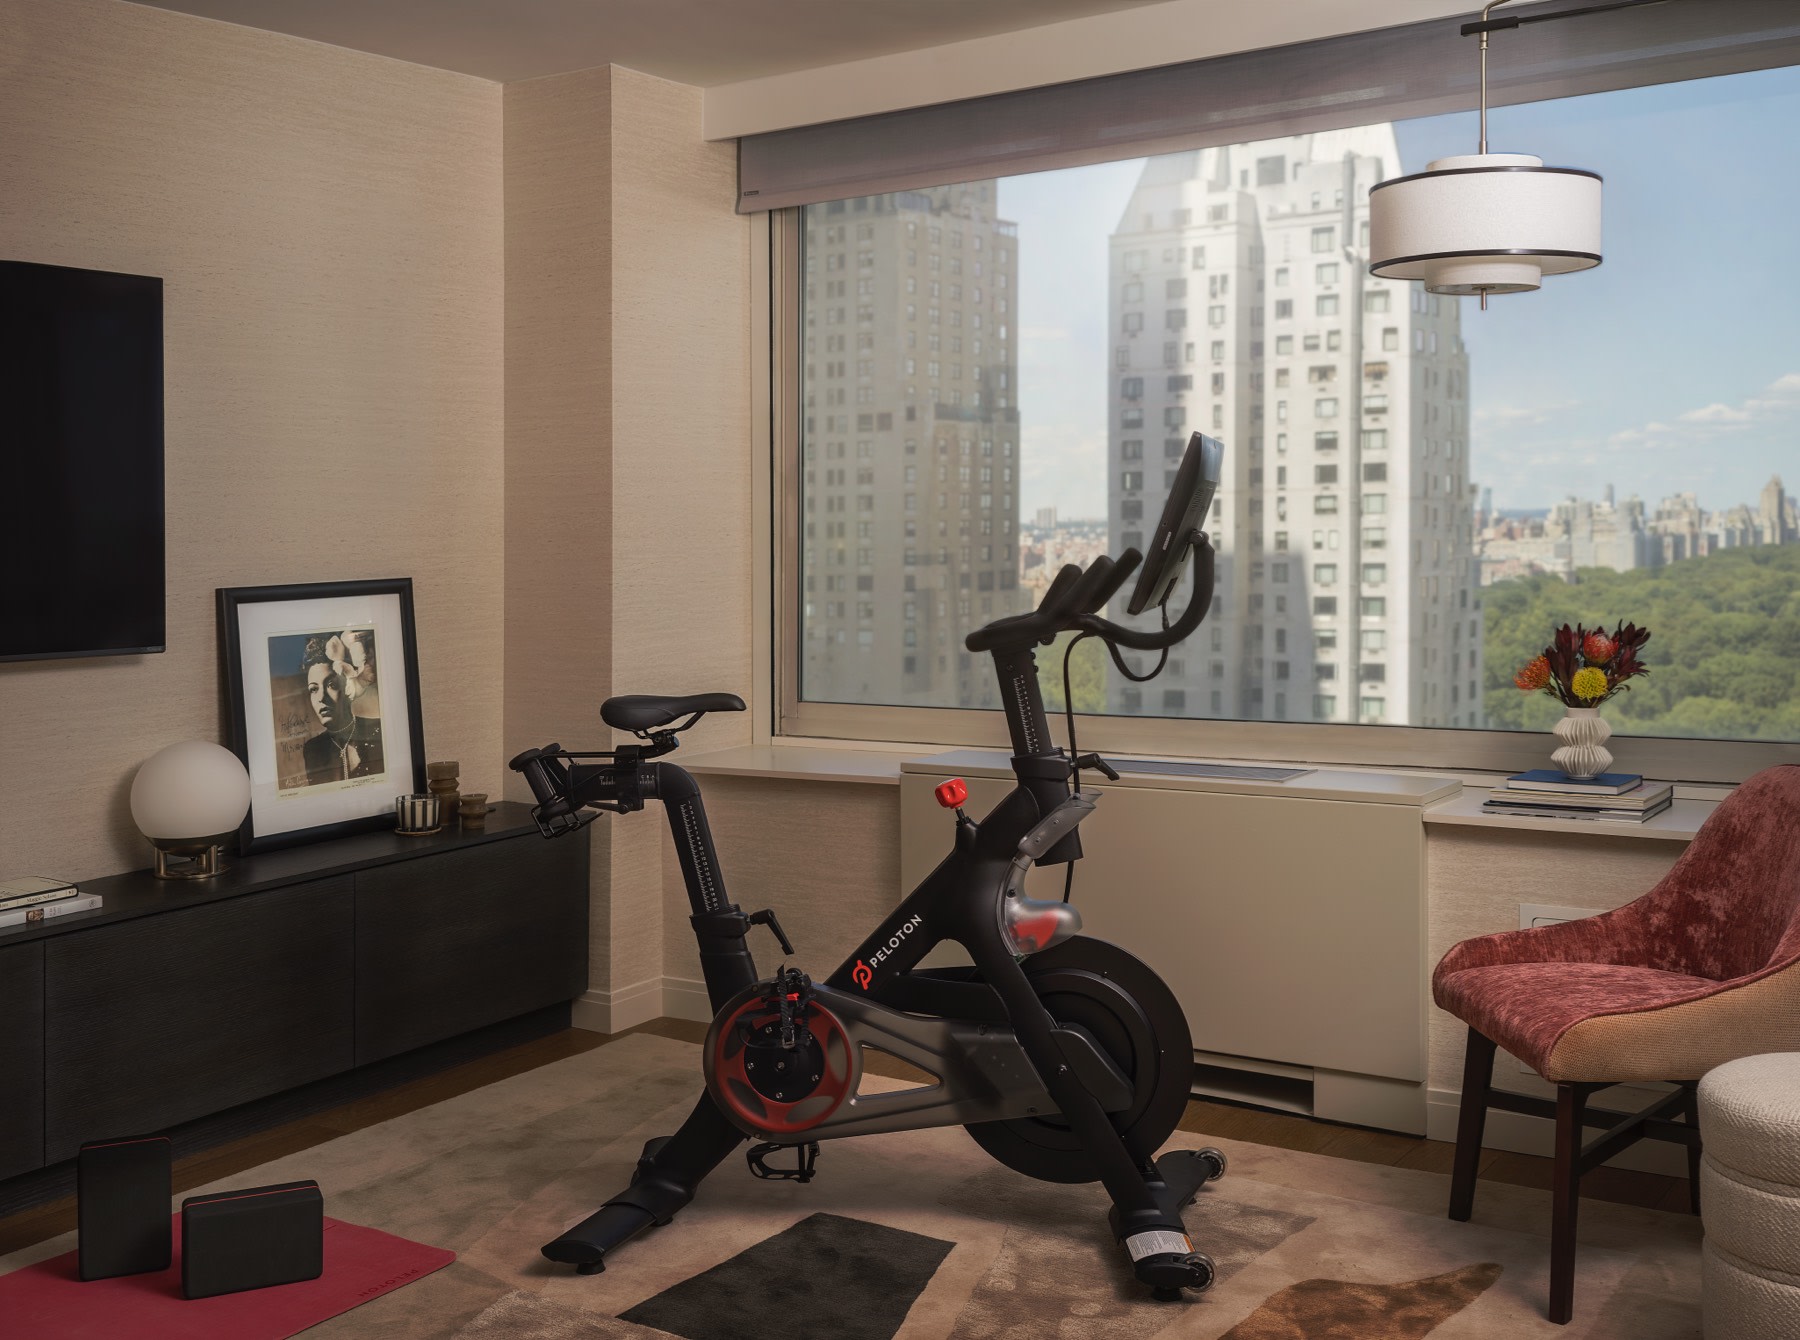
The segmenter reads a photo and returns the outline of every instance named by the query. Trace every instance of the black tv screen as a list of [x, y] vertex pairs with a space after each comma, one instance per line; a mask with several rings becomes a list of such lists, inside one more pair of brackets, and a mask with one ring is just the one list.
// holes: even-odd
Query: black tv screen
[[164, 561], [162, 281], [157, 278], [0, 260], [0, 463], [8, 496], [3, 529], [10, 560], [0, 591], [0, 661], [164, 651], [165, 645]]

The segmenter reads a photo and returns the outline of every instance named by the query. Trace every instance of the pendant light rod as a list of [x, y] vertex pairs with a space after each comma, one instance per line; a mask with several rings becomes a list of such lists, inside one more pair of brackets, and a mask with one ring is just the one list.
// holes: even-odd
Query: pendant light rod
[[[1485, 156], [1488, 152], [1488, 59], [1489, 35], [1495, 26], [1490, 21], [1491, 11], [1509, 0], [1491, 0], [1482, 10], [1482, 19], [1474, 26], [1480, 33], [1479, 51], [1480, 73], [1479, 112], [1480, 121], [1478, 153]], [[1516, 26], [1519, 20], [1514, 15], [1510, 26]], [[1484, 310], [1486, 297], [1485, 292], [1482, 296]]]

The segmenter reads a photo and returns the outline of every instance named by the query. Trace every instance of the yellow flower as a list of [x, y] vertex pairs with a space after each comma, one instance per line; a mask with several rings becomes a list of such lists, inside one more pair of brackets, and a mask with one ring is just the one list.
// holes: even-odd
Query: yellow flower
[[1587, 667], [1575, 672], [1572, 677], [1570, 687], [1575, 696], [1585, 701], [1594, 701], [1604, 697], [1608, 689], [1608, 680], [1605, 671], [1596, 667]]

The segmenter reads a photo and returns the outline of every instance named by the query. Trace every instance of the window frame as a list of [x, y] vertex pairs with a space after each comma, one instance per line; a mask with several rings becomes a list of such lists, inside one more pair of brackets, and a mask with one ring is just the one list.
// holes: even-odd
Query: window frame
[[[767, 616], [756, 629], [757, 661], [767, 669], [769, 739], [821, 743], [1010, 748], [1003, 714], [997, 710], [808, 701], [799, 697], [801, 658], [800, 530], [803, 523], [801, 441], [803, 390], [804, 207], [792, 206], [767, 212], [768, 415], [757, 426], [767, 443]], [[1552, 742], [1547, 732], [1351, 723], [1076, 714], [1082, 747], [1112, 754], [1235, 759], [1473, 773], [1508, 773], [1543, 766]], [[1648, 776], [1697, 784], [1732, 784], [1776, 763], [1800, 763], [1800, 743], [1619, 735], [1625, 765]], [[1039, 662], [1046, 685], [1060, 672], [1052, 654]]]

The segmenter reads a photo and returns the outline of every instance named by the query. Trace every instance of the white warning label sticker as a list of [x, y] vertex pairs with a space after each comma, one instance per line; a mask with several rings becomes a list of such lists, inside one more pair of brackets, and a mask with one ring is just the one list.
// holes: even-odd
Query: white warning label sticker
[[1192, 1253], [1194, 1249], [1190, 1238], [1185, 1235], [1167, 1231], [1151, 1231], [1132, 1235], [1125, 1241], [1133, 1262], [1148, 1256], [1171, 1253], [1178, 1254]]

